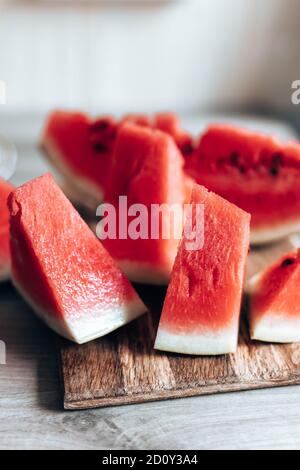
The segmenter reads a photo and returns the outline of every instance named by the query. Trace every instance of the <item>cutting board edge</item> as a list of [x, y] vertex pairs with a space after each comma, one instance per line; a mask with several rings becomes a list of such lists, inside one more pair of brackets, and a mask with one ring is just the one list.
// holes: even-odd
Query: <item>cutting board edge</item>
[[[101, 385], [91, 390], [90, 385], [90, 379], [84, 374], [81, 385], [82, 391], [81, 396], [78, 387], [78, 376], [76, 372], [76, 378], [67, 373], [65, 356], [66, 352], [64, 344], [61, 342], [59, 346], [59, 369], [62, 380], [61, 380], [63, 391], [63, 405], [65, 410], [76, 410], [117, 406], [164, 400], [234, 392], [277, 387], [292, 385], [300, 385], [300, 371], [298, 362], [291, 367], [289, 363], [294, 361], [290, 357], [293, 351], [288, 352], [287, 357], [284, 352], [280, 353], [283, 361], [286, 362], [290, 375], [285, 375], [285, 371], [281, 376], [272, 377], [264, 375], [264, 370], [259, 378], [256, 374], [249, 381], [249, 377], [242, 377], [239, 373], [234, 377], [226, 376], [227, 384], [224, 380], [224, 375], [218, 376], [214, 382], [206, 382], [192, 386], [188, 389], [184, 389], [175, 385], [174, 389], [166, 388], [162, 390], [154, 390], [146, 392], [131, 393], [131, 390], [119, 384], [118, 389], [112, 390], [111, 396], [94, 397], [100, 395]], [[281, 253], [293, 250], [298, 245], [292, 237], [288, 237], [280, 245], [276, 244], [269, 247], [268, 251], [272, 251], [272, 258], [277, 258]], [[259, 259], [266, 252], [261, 250], [253, 251], [254, 260]], [[255, 357], [250, 358], [249, 353], [248, 356], [239, 359], [247, 365], [248, 361], [254, 361]], [[194, 384], [198, 382], [199, 377], [194, 376]], [[271, 346], [270, 351], [270, 358], [273, 354]], [[86, 361], [92, 358], [88, 355], [85, 360]], [[245, 342], [248, 344], [248, 334]], [[277, 252], [279, 248], [279, 253], [275, 255], [274, 251]], [[73, 386], [76, 380], [76, 387]], [[75, 345], [75, 351], [78, 346]], [[73, 392], [69, 390], [73, 388]]]
[[80, 410], [96, 408], [101, 408], [113, 406], [118, 406], [144, 403], [148, 402], [163, 401], [171, 399], [189, 398], [193, 397], [225, 393], [233, 393], [239, 391], [244, 391], [255, 390], [296, 385], [300, 385], [300, 375], [286, 379], [279, 379], [271, 381], [224, 383], [203, 386], [184, 390], [180, 389], [176, 390], [166, 390], [162, 392], [153, 392], [146, 394], [141, 393], [136, 395], [132, 395], [98, 398], [77, 399], [67, 398], [65, 393], [64, 396], [64, 409], [69, 411], [74, 410]]

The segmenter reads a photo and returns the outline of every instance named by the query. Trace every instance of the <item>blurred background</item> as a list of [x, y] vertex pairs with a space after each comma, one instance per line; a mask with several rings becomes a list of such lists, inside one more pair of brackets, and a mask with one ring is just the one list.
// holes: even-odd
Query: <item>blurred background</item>
[[[132, 111], [148, 112], [160, 110], [178, 111], [184, 119], [184, 125], [197, 134], [209, 120], [234, 120], [237, 113], [253, 127], [290, 137], [295, 134], [289, 124], [299, 125], [298, 118], [300, 107], [291, 103], [292, 83], [300, 78], [300, 0], [81, 0], [0, 0], [0, 84], [5, 85], [5, 104], [0, 104], [0, 135], [11, 140], [17, 145], [19, 154], [33, 154], [45, 114], [57, 106], [87, 110], [94, 114], [109, 113], [119, 114]], [[258, 121], [267, 117], [277, 120], [272, 122]]]
[[22, 111], [43, 111], [56, 106], [64, 106], [94, 109], [98, 112], [107, 111], [118, 112], [136, 110], [174, 109], [185, 113], [202, 110], [256, 108], [285, 110], [291, 106], [291, 82], [300, 77], [300, 0], [137, 0], [78, 1], [42, 0], [0, 0], [0, 78], [7, 83], [7, 109]]

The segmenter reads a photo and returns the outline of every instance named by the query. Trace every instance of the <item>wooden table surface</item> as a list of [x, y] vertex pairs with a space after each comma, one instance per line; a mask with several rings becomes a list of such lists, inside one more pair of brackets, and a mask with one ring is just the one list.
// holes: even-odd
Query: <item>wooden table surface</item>
[[[0, 365], [0, 449], [162, 449], [300, 449], [300, 408], [299, 403], [300, 387], [295, 386], [273, 389], [201, 397], [83, 411], [63, 411], [56, 355], [55, 335], [38, 320], [10, 285], [0, 285], [0, 339], [7, 344], [7, 365]], [[0, 133], [13, 137], [19, 152], [19, 166], [14, 181], [18, 183], [43, 172], [47, 167], [38, 157], [26, 129], [28, 122], [19, 127], [21, 134], [16, 138], [9, 119], [0, 118]]]

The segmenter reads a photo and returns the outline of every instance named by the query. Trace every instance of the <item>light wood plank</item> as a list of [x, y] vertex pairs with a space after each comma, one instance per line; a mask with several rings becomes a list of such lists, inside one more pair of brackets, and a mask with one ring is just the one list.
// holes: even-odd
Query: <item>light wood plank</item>
[[56, 338], [34, 315], [10, 285], [0, 288], [1, 303], [0, 310], [1, 327], [0, 336], [6, 341], [8, 350], [7, 366], [0, 366], [0, 449], [136, 449], [272, 449], [300, 448], [300, 409], [297, 405], [299, 398], [299, 387], [286, 387], [269, 390], [259, 390], [251, 392], [221, 394], [177, 400], [153, 402], [144, 404], [69, 412], [63, 412], [56, 357]]

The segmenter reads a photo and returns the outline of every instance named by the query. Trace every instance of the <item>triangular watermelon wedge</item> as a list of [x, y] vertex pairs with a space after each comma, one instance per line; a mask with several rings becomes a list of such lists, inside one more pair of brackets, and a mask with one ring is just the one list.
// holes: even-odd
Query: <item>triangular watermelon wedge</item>
[[[147, 235], [134, 239], [129, 236], [119, 236], [120, 230], [118, 224], [116, 238], [109, 237], [102, 241], [104, 245], [122, 269], [130, 279], [137, 282], [155, 284], [164, 284], [168, 282], [176, 254], [182, 228], [182, 218], [178, 217], [179, 225], [176, 230], [171, 217], [162, 216], [156, 238], [151, 236], [152, 220], [155, 224], [155, 217], [151, 218], [152, 210], [154, 206], [158, 207], [162, 204], [169, 208], [176, 204], [180, 212], [185, 201], [188, 184], [183, 172], [183, 159], [172, 138], [163, 132], [131, 124], [126, 122], [119, 130], [110, 173], [108, 188], [105, 200], [112, 204], [116, 211], [118, 221], [126, 211], [119, 205], [119, 196], [125, 196], [127, 200], [127, 208], [133, 208], [135, 204], [140, 204], [147, 210]], [[130, 224], [135, 217], [128, 216], [125, 230], [129, 234]], [[163, 234], [171, 234], [164, 238]]]
[[251, 214], [251, 244], [260, 244], [273, 241], [300, 230], [300, 144], [295, 142], [281, 143], [274, 137], [228, 125], [211, 125], [200, 139], [198, 147], [192, 155], [186, 162], [186, 171], [198, 182], [236, 205]]
[[103, 198], [103, 193], [105, 189], [107, 176], [117, 130], [117, 122], [110, 116], [104, 116], [94, 119], [83, 113], [79, 112], [55, 111], [48, 117], [41, 140], [41, 145], [46, 155], [64, 177], [64, 188], [66, 192], [94, 211]]
[[7, 199], [9, 195], [14, 189], [12, 185], [4, 180], [0, 179], [0, 282], [8, 280], [10, 275], [10, 260], [9, 237], [9, 212], [7, 206]]
[[[204, 355], [215, 355], [235, 352], [237, 344], [240, 309], [246, 261], [249, 244], [249, 229], [250, 215], [203, 187], [195, 185], [192, 192], [191, 203], [193, 209], [192, 218], [187, 218], [184, 234], [179, 247], [161, 316], [155, 344], [156, 349], [187, 354]], [[189, 243], [191, 235], [190, 225], [197, 234], [202, 226], [203, 244], [197, 249], [191, 250]], [[196, 220], [197, 208], [203, 208], [203, 225], [198, 218], [198, 230]]]
[[11, 231], [12, 277], [13, 283], [36, 312], [50, 327], [63, 336], [78, 343], [83, 343], [107, 334], [134, 319], [147, 310], [129, 282], [117, 267], [112, 259], [58, 187], [49, 173], [18, 188], [9, 198], [9, 206], [11, 214]]
[[262, 272], [252, 277], [248, 283], [248, 292], [250, 295], [250, 310], [249, 314], [250, 334], [252, 339], [269, 342], [287, 343], [300, 341], [300, 248], [297, 251], [283, 255], [282, 257]]

